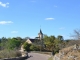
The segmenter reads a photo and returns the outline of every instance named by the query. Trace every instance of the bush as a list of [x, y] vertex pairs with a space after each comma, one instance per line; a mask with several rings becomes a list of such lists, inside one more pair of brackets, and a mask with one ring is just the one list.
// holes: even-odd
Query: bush
[[20, 51], [16, 50], [1, 50], [0, 53], [0, 59], [5, 58], [9, 58], [16, 57], [20, 57], [22, 55]]
[[30, 51], [30, 48], [31, 44], [28, 44], [26, 41], [23, 45], [23, 47], [26, 51]]
[[38, 51], [39, 49], [37, 46], [33, 45], [31, 45], [30, 48], [30, 50], [34, 51]]

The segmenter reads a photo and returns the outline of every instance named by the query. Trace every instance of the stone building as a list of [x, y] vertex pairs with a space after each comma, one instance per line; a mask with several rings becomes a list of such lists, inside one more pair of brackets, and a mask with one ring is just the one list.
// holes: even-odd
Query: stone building
[[41, 40], [41, 42], [43, 38], [43, 34], [41, 28], [39, 34], [38, 32], [38, 37], [36, 37], [33, 39], [30, 38], [26, 40], [26, 42], [31, 44], [35, 42], [35, 40], [39, 40], [37, 41]]

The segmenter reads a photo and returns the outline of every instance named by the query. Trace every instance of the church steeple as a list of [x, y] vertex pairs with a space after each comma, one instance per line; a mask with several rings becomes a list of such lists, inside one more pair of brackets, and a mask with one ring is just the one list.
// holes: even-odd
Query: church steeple
[[40, 30], [40, 34], [43, 34], [41, 28]]
[[38, 35], [41, 41], [42, 38], [43, 40], [43, 34], [41, 28], [40, 29], [40, 33], [39, 31]]

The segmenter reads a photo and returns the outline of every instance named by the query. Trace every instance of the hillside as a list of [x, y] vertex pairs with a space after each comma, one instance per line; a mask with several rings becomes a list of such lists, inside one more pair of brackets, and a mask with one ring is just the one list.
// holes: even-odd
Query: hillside
[[56, 60], [80, 60], [80, 45], [75, 44], [75, 45], [65, 48], [59, 51], [59, 53], [55, 55], [53, 59]]

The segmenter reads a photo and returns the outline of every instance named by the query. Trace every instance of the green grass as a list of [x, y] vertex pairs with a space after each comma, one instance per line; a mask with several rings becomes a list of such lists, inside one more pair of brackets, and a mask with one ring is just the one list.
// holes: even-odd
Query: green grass
[[53, 57], [51, 57], [47, 60], [53, 60]]

